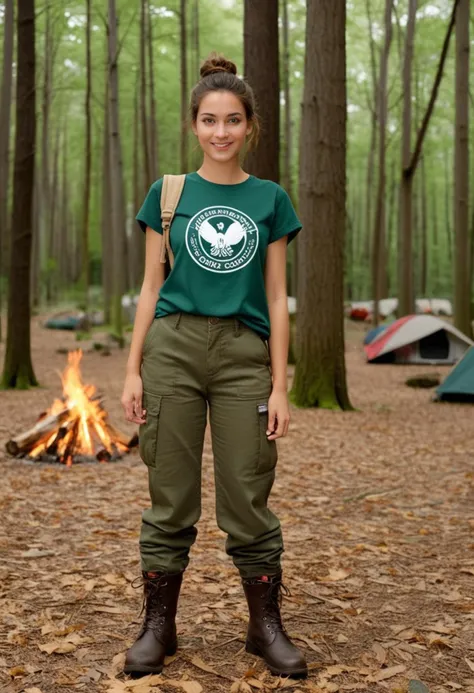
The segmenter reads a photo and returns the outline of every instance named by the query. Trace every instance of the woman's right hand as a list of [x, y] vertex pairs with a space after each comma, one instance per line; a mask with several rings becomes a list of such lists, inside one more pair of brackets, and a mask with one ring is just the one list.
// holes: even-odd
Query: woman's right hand
[[121, 401], [124, 411], [126, 420], [138, 424], [144, 424], [146, 420], [146, 411], [142, 407], [142, 403], [143, 387], [142, 380], [139, 374], [128, 374], [126, 377]]

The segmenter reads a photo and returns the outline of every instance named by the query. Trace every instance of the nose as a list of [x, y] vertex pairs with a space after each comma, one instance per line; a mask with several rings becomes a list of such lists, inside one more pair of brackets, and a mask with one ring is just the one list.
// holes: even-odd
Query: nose
[[226, 126], [224, 122], [219, 122], [216, 128], [215, 135], [220, 138], [225, 138], [226, 136]]

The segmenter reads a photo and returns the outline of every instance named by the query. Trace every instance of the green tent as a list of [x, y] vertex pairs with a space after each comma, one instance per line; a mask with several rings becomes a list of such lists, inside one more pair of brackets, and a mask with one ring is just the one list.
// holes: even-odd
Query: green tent
[[460, 361], [458, 362], [440, 386], [436, 390], [437, 399], [441, 400], [462, 401], [469, 401], [474, 402], [474, 346], [471, 346]]

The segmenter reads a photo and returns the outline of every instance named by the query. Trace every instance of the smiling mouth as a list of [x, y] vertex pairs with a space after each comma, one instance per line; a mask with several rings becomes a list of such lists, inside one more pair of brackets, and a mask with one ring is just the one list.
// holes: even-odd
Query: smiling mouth
[[232, 143], [231, 142], [228, 142], [224, 143], [210, 143], [218, 149], [225, 149], [229, 147]]

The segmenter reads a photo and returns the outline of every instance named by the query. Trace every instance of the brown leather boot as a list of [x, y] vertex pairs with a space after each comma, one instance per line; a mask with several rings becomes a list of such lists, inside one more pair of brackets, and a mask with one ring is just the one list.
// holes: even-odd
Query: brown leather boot
[[263, 658], [273, 674], [298, 678], [307, 676], [308, 672], [306, 662], [303, 655], [293, 644], [289, 638], [282, 623], [280, 611], [282, 586], [289, 595], [288, 590], [283, 586], [281, 573], [273, 576], [265, 576], [249, 579], [243, 579], [243, 585], [248, 604], [250, 617], [245, 651]]
[[161, 673], [165, 657], [175, 654], [177, 647], [177, 637], [175, 620], [183, 573], [171, 574], [143, 572], [143, 577], [145, 614], [141, 629], [133, 646], [128, 650], [125, 661], [124, 672], [136, 676]]

